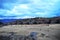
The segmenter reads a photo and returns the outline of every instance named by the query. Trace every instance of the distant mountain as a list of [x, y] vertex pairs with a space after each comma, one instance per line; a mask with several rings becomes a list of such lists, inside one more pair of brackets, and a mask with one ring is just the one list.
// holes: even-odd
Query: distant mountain
[[0, 25], [4, 24], [5, 25], [14, 25], [27, 24], [60, 24], [60, 16], [58, 17], [46, 18], [39, 17], [33, 18], [21, 19], [12, 19], [0, 20]]
[[5, 23], [11, 22], [16, 20], [18, 19], [0, 19], [0, 22]]
[[0, 19], [0, 26], [4, 26], [11, 22], [15, 21], [16, 20], [18, 19]]

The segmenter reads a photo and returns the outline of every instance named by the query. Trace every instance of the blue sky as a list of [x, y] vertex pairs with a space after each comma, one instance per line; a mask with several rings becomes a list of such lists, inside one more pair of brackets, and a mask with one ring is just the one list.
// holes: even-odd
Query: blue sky
[[0, 0], [0, 19], [21, 19], [19, 18], [23, 19], [21, 18], [27, 18], [40, 17], [49, 17], [60, 16], [60, 0]]

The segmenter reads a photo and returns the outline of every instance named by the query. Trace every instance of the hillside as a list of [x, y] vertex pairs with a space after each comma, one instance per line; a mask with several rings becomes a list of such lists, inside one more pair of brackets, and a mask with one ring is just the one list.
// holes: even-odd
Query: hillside
[[[1, 20], [0, 22], [0, 26], [3, 25], [1, 26], [6, 25], [14, 25], [27, 24], [60, 24], [60, 17], [56, 17], [48, 18], [36, 17], [37, 18], [33, 18], [21, 19], [15, 19], [16, 20], [12, 21], [14, 19], [11, 19], [11, 21], [9, 22], [5, 22], [4, 24]], [[8, 20], [9, 19], [5, 20], [8, 21]]]
[[43, 18], [37, 17], [36, 18], [32, 18], [24, 19], [19, 19], [15, 21], [8, 23], [9, 24], [13, 25], [16, 24], [14, 25], [19, 24], [60, 24], [60, 17], [47, 18]]

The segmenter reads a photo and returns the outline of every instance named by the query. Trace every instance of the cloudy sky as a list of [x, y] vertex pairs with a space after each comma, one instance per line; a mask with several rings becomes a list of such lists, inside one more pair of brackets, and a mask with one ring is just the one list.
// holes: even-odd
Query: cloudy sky
[[0, 0], [0, 19], [16, 19], [23, 18], [27, 18], [40, 17], [49, 17], [60, 16], [60, 0]]

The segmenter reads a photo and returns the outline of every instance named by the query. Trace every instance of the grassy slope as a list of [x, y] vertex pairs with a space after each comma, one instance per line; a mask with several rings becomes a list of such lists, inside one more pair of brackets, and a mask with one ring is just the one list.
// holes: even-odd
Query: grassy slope
[[[38, 40], [57, 40], [56, 37], [55, 37], [57, 34], [60, 33], [60, 24], [50, 24], [48, 25], [48, 24], [38, 24], [38, 25], [8, 25], [8, 26], [4, 26], [4, 27], [0, 28], [0, 32], [6, 31], [5, 32], [16, 32], [17, 35], [29, 35], [30, 32], [37, 32], [39, 34], [37, 36], [38, 37]], [[41, 36], [41, 34], [45, 34], [44, 38], [43, 36]], [[1, 34], [1, 33], [0, 34]], [[60, 35], [60, 34], [59, 34]], [[47, 37], [46, 37], [47, 36]]]

